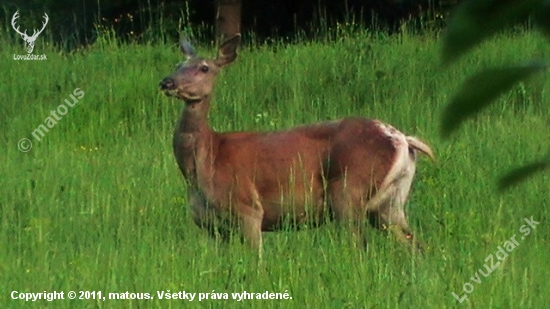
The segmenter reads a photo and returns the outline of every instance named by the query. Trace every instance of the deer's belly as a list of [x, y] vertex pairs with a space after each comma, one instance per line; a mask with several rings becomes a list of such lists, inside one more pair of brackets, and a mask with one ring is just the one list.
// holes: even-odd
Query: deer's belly
[[271, 231], [289, 228], [294, 229], [298, 229], [308, 227], [315, 227], [321, 225], [331, 218], [329, 211], [324, 206], [325, 204], [322, 199], [312, 199], [306, 202], [297, 201], [286, 203], [272, 202], [263, 204], [263, 210], [262, 231]]

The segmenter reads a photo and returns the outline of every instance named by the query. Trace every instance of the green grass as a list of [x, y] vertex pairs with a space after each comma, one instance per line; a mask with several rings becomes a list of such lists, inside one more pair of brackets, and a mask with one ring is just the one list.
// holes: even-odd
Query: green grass
[[[172, 131], [182, 104], [159, 93], [156, 85], [181, 60], [176, 45], [121, 45], [110, 38], [68, 55], [37, 41], [35, 53], [48, 55], [48, 61], [13, 61], [12, 53], [24, 54], [22, 42], [4, 39], [1, 50], [0, 101], [2, 105], [0, 141], [5, 145], [0, 157], [0, 308], [181, 308], [183, 300], [158, 300], [157, 291], [206, 293], [259, 292], [288, 292], [293, 300], [205, 300], [191, 304], [197, 307], [334, 308], [543, 308], [547, 302], [549, 258], [548, 193], [550, 182], [547, 174], [540, 174], [502, 194], [496, 193], [496, 179], [512, 167], [537, 159], [548, 151], [549, 81], [546, 74], [516, 88], [459, 130], [450, 140], [441, 140], [439, 130], [441, 111], [466, 77], [481, 68], [550, 54], [548, 41], [529, 31], [498, 36], [448, 68], [440, 67], [440, 39], [432, 35], [384, 35], [358, 31], [329, 42], [305, 42], [294, 45], [246, 45], [240, 52], [238, 60], [219, 77], [209, 122], [219, 131], [284, 129], [301, 124], [353, 115], [378, 118], [431, 143], [438, 158], [436, 164], [421, 158], [407, 209], [411, 226], [427, 249], [425, 256], [415, 256], [385, 233], [371, 230], [369, 251], [360, 251], [346, 241], [336, 225], [296, 232], [287, 231], [265, 234], [263, 264], [258, 265], [254, 253], [238, 243], [220, 246], [192, 223], [185, 200], [185, 186], [172, 154]], [[150, 293], [155, 300], [77, 300], [27, 302], [10, 299], [10, 292], [72, 291], [86, 291]], [[539, 224], [494, 272], [478, 284], [469, 279], [485, 264], [484, 259], [515, 234], [531, 215]], [[38, 142], [31, 134], [78, 86], [86, 95]], [[461, 305], [450, 293], [463, 294], [462, 286], [469, 281], [476, 288]], [[34, 147], [24, 154], [16, 148], [20, 138], [30, 138]], [[213, 49], [197, 47], [202, 54], [214, 55]]]

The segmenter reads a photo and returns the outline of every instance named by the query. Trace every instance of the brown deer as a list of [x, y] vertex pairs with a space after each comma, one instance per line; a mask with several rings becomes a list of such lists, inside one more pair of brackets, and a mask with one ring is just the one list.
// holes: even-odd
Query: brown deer
[[415, 172], [417, 150], [434, 159], [431, 148], [416, 138], [407, 136], [394, 128], [377, 120], [356, 117], [296, 127], [287, 131], [218, 133], [213, 131], [207, 120], [215, 79], [221, 68], [234, 61], [237, 56], [236, 49], [240, 42], [239, 34], [222, 43], [216, 59], [200, 58], [188, 42], [182, 42], [181, 49], [187, 60], [160, 82], [160, 88], [168, 95], [183, 100], [184, 106], [173, 136], [174, 153], [180, 169], [188, 184], [188, 201], [196, 224], [207, 229], [214, 235], [228, 236], [232, 226], [236, 226], [244, 240], [261, 253], [263, 231], [275, 230], [285, 223], [317, 225], [331, 219], [349, 224], [353, 231], [364, 243], [364, 227], [366, 218], [384, 228], [389, 228], [399, 240], [411, 243], [413, 238], [404, 213], [404, 208]]

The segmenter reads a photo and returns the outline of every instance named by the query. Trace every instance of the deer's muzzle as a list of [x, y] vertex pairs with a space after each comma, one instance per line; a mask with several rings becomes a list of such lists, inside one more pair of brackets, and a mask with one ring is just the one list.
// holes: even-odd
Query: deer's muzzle
[[174, 81], [172, 78], [166, 77], [168, 78], [164, 78], [159, 84], [161, 90], [173, 90], [176, 88], [175, 85]]

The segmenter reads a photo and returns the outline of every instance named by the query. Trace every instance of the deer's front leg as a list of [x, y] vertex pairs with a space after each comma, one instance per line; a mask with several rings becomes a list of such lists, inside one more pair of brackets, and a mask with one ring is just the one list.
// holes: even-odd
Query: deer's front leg
[[219, 216], [219, 213], [213, 205], [209, 204], [203, 194], [198, 190], [189, 189], [188, 195], [188, 199], [191, 209], [191, 213], [193, 220], [197, 226], [207, 231], [210, 236], [217, 241], [228, 242], [230, 234], [229, 224], [223, 220], [223, 217]]
[[258, 209], [247, 205], [243, 205], [239, 207], [239, 215], [240, 231], [244, 241], [246, 243], [252, 248], [257, 251], [260, 260], [262, 256], [262, 231], [263, 209]]

